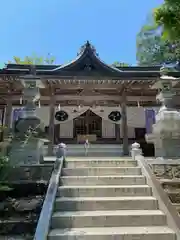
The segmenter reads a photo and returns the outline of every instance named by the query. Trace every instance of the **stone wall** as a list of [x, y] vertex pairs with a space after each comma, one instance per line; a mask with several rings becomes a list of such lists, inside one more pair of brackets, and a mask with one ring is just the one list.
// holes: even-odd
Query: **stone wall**
[[7, 175], [7, 179], [9, 182], [20, 181], [49, 181], [52, 172], [53, 166], [52, 164], [40, 164], [42, 165], [21, 166], [15, 167], [9, 171]]
[[172, 165], [168, 164], [164, 165], [160, 164], [152, 164], [154, 165], [150, 165], [153, 172], [156, 176], [156, 177], [161, 178], [168, 179], [179, 178], [180, 181], [180, 164], [178, 165]]
[[168, 196], [174, 206], [177, 210], [180, 215], [180, 164], [174, 165], [168, 164], [164, 165], [160, 164], [150, 164], [152, 170], [155, 175], [160, 182], [164, 190]]

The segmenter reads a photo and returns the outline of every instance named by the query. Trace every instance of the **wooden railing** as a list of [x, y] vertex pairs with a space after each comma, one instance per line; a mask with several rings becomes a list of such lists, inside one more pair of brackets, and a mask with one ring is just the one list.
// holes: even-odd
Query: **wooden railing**
[[34, 238], [34, 240], [45, 240], [48, 238], [48, 234], [50, 227], [50, 223], [53, 211], [54, 204], [58, 188], [59, 184], [59, 181], [64, 160], [65, 160], [65, 157], [61, 157], [56, 159], [50, 180], [46, 195], [41, 212], [38, 222]]

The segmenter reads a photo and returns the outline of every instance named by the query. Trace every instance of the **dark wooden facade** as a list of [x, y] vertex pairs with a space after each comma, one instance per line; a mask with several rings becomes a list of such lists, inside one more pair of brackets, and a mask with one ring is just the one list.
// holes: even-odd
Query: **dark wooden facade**
[[[54, 93], [58, 96], [56, 102], [57, 104], [66, 105], [75, 105], [80, 103], [86, 105], [85, 99], [82, 99], [82, 96], [94, 96], [95, 102], [101, 105], [117, 105], [122, 100], [117, 98], [122, 95], [122, 93], [126, 88], [126, 94], [129, 99], [126, 103], [131, 106], [136, 106], [138, 100], [142, 106], [155, 106], [157, 103], [155, 97], [158, 92], [150, 87], [160, 76], [160, 66], [148, 67], [113, 67], [101, 61], [95, 50], [88, 41], [81, 49], [81, 51], [75, 60], [65, 65], [36, 65], [36, 75], [39, 76], [45, 88], [40, 90], [41, 96], [41, 104], [48, 105], [50, 93], [49, 87], [53, 88]], [[0, 70], [0, 104], [6, 104], [6, 100], [10, 95], [13, 96], [13, 104], [18, 106], [20, 96], [22, 95], [23, 87], [19, 81], [19, 77], [28, 74], [30, 66], [26, 65], [8, 64], [5, 68]], [[173, 72], [169, 75], [180, 77], [180, 72]], [[180, 85], [179, 83], [176, 87], [178, 92]]]

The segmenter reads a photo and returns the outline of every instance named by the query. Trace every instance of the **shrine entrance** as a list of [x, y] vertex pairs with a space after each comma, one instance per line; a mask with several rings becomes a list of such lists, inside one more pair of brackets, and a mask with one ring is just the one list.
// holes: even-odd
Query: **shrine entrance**
[[97, 115], [90, 110], [87, 110], [87, 111], [78, 117], [74, 119], [74, 138], [76, 138], [78, 142], [81, 142], [85, 140], [83, 139], [87, 139], [92, 142], [102, 137], [102, 118]]

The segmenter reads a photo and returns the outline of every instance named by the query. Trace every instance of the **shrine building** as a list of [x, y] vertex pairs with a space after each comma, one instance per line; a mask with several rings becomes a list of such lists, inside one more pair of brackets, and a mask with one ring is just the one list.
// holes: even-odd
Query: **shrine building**
[[[91, 143], [115, 143], [122, 144], [124, 154], [127, 154], [129, 145], [135, 141], [145, 142], [145, 135], [147, 131], [151, 132], [151, 127], [154, 122], [154, 115], [159, 106], [156, 100], [157, 90], [150, 87], [160, 78], [160, 66], [141, 66], [115, 67], [107, 64], [102, 61], [97, 53], [95, 48], [87, 41], [86, 44], [82, 47], [74, 60], [67, 64], [61, 65], [35, 65], [36, 75], [43, 86], [40, 90], [40, 99], [37, 103], [36, 113], [42, 123], [42, 130], [44, 134], [51, 142], [55, 144], [59, 142], [72, 143], [80, 143], [88, 138]], [[7, 64], [6, 67], [0, 70], [0, 95], [1, 117], [1, 123], [7, 126], [8, 129], [14, 128], [14, 123], [20, 115], [21, 110], [26, 100], [23, 96], [23, 86], [21, 82], [21, 77], [29, 74], [30, 65]], [[180, 84], [177, 84], [175, 102], [177, 108], [180, 108], [180, 98], [179, 94]], [[171, 76], [180, 77], [180, 72], [171, 72]]]

